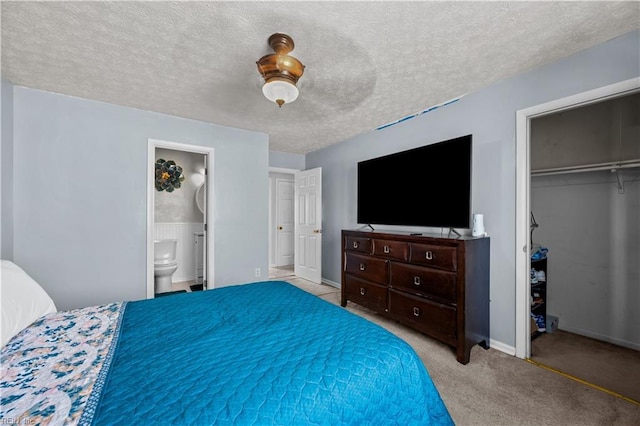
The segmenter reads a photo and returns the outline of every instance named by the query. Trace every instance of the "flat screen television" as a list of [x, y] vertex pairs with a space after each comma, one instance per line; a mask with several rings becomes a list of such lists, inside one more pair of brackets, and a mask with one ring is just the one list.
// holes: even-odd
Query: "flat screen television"
[[366, 224], [459, 228], [469, 228], [471, 217], [471, 192], [472, 134], [453, 139], [364, 161], [358, 163], [357, 202], [357, 223]]

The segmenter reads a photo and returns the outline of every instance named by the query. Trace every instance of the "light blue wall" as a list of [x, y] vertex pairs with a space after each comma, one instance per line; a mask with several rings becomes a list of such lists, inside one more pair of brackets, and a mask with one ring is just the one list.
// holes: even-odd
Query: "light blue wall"
[[305, 156], [301, 154], [297, 154], [275, 151], [269, 151], [269, 166], [271, 167], [291, 169], [300, 170], [305, 170]]
[[59, 308], [64, 309], [121, 300], [143, 299], [146, 293], [146, 262], [147, 154], [148, 138], [211, 147], [215, 149], [214, 179], [215, 285], [222, 286], [253, 281], [255, 268], [268, 269], [268, 136], [263, 134], [19, 87], [14, 89], [14, 260], [37, 280], [50, 294]]
[[[640, 76], [640, 32], [635, 31], [621, 37], [520, 75], [499, 82], [470, 94], [455, 103], [388, 128], [359, 135], [342, 143], [306, 155], [306, 168], [323, 167], [323, 278], [340, 283], [340, 229], [357, 228], [356, 217], [356, 165], [358, 161], [437, 142], [466, 134], [473, 134], [473, 166], [472, 201], [473, 211], [484, 214], [485, 227], [491, 238], [491, 338], [510, 346], [515, 344], [515, 189], [516, 167], [515, 136], [515, 115], [518, 110], [617, 82]], [[423, 198], [418, 192], [415, 203], [429, 205], [430, 200]], [[451, 159], [451, 167], [455, 169], [455, 159]]]
[[13, 85], [8, 81], [2, 78], [1, 83], [1, 89], [0, 126], [1, 126], [0, 161], [0, 258], [9, 260], [13, 260], [13, 145]]

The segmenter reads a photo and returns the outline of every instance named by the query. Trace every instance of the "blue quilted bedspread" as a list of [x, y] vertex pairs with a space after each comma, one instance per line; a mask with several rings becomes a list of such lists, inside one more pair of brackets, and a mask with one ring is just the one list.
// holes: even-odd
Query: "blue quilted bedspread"
[[401, 424], [452, 424], [451, 418], [421, 361], [409, 345], [380, 327], [284, 282], [264, 282], [128, 303], [122, 320], [120, 334], [105, 383], [98, 396], [93, 424], [173, 424], [180, 425], [237, 424], [241, 425], [266, 424]]

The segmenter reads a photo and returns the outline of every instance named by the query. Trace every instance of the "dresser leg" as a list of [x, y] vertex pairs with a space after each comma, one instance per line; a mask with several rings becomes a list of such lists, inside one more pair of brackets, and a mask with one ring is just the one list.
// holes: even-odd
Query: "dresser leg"
[[[469, 344], [458, 346], [456, 349], [456, 357], [457, 361], [465, 365], [469, 363], [470, 359], [470, 354], [471, 350], [475, 344]], [[489, 341], [486, 339], [479, 342], [478, 345], [482, 347], [483, 349], [488, 350], [490, 347]]]
[[471, 346], [465, 348], [463, 344], [462, 346], [457, 347], [456, 352], [456, 358], [458, 362], [464, 365], [468, 364], [470, 360], [470, 356]]

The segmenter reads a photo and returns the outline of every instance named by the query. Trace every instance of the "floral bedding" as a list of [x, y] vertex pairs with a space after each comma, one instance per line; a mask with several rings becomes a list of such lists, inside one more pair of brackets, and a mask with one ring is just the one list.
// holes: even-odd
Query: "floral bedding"
[[92, 400], [100, 393], [93, 390], [102, 386], [107, 372], [108, 361], [113, 355], [117, 334], [126, 303], [114, 303], [105, 305], [49, 314], [25, 329], [8, 342], [1, 352], [0, 383], [1, 401], [0, 421], [4, 424], [82, 424], [83, 417], [88, 420], [96, 401]]

